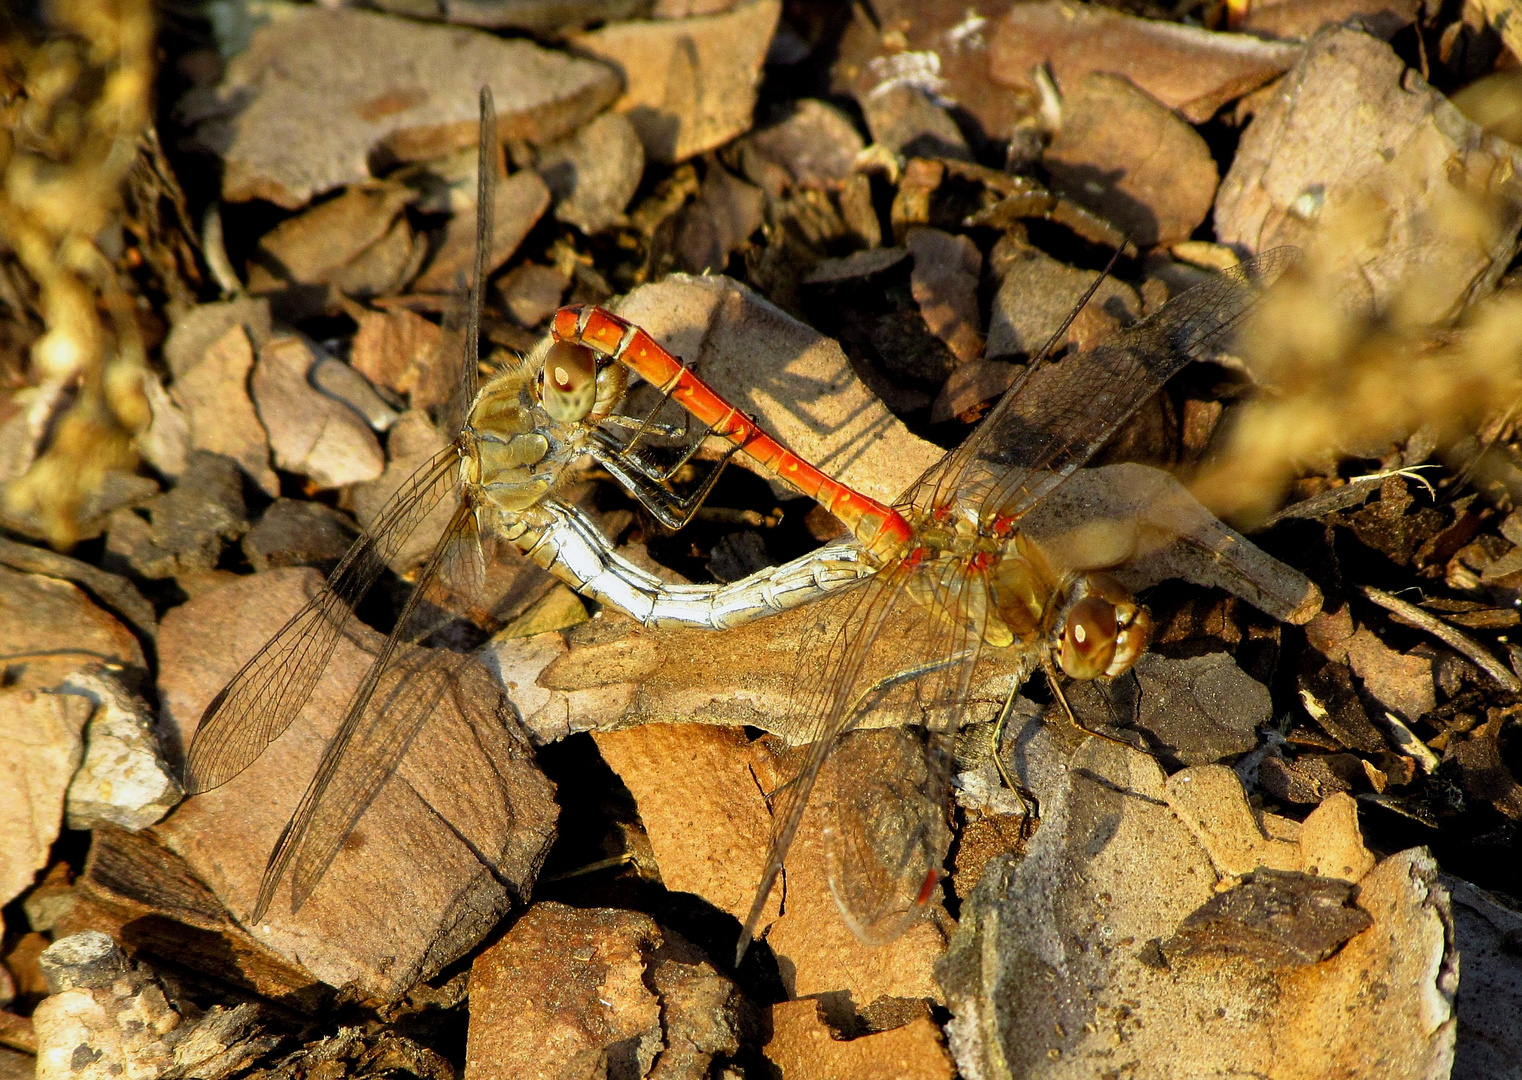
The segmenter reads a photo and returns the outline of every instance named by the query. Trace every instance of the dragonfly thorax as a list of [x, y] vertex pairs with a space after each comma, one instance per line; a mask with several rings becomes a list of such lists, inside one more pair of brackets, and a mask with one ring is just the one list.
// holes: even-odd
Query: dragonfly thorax
[[958, 504], [950, 504], [926, 511], [910, 511], [906, 514], [912, 538], [907, 549], [920, 561], [929, 562], [946, 557], [958, 558], [969, 557], [981, 551], [996, 552], [1001, 542], [994, 538], [983, 535], [974, 516], [962, 511]]
[[986, 542], [995, 546], [996, 558], [987, 573], [991, 604], [1006, 629], [1007, 641], [999, 642], [986, 635], [991, 644], [1013, 644], [1036, 645], [1041, 641], [1047, 627], [1053, 600], [1058, 591], [1059, 581], [1050, 563], [1038, 545], [1023, 534], [1017, 532], [1005, 538], [987, 537]]
[[1058, 589], [1058, 578], [1038, 546], [1018, 531], [1002, 537], [980, 527], [977, 516], [954, 504], [940, 509], [911, 515], [912, 538], [900, 561], [909, 574], [907, 587], [917, 602], [961, 624], [991, 647], [1006, 648], [1018, 642], [1036, 647], [1048, 631], [1051, 602]]
[[486, 501], [503, 513], [514, 515], [530, 510], [558, 485], [567, 466], [582, 454], [591, 426], [585, 423], [563, 423], [549, 416], [538, 400], [535, 384], [541, 373], [530, 364], [521, 364], [501, 372], [482, 387], [472, 407], [464, 434], [462, 453], [462, 478], [468, 487], [477, 488]]

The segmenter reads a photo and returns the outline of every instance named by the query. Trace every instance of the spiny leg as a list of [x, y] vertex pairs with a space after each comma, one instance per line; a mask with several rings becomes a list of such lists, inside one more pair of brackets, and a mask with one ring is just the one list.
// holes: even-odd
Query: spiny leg
[[[653, 432], [664, 437], [677, 437], [686, 438], [690, 435], [691, 413], [681, 409], [683, 416], [683, 422], [680, 430], [673, 425], [656, 422], [655, 417], [670, 399], [669, 391], [659, 391], [659, 396], [656, 403], [641, 420], [630, 422], [632, 418], [621, 417], [614, 421], [622, 427], [632, 428], [633, 432], [625, 446], [621, 448], [620, 453], [631, 456], [641, 439]], [[698, 445], [703, 441], [699, 438]]]
[[722, 457], [704, 478], [700, 488], [686, 496], [679, 496], [662, 485], [669, 479], [652, 473], [637, 457], [628, 457], [611, 445], [594, 443], [592, 448], [593, 456], [641, 502], [663, 526], [674, 531], [688, 524], [711, 492], [729, 460], [740, 447], [732, 443]]
[[[651, 420], [652, 414], [641, 419], [615, 413], [603, 416], [601, 422], [636, 432], [635, 441], [644, 434], [649, 433], [665, 438], [675, 439], [687, 437], [690, 429], [690, 414], [684, 413], [685, 420], [681, 426]], [[633, 440], [623, 448], [623, 452], [628, 453], [633, 449]]]
[[[638, 438], [633, 439], [618, 451], [620, 456], [634, 463], [646, 475], [659, 483], [668, 483], [701, 449], [704, 442], [708, 437], [716, 434], [717, 424], [711, 424], [704, 429], [696, 439], [690, 440], [686, 448], [678, 459], [666, 469], [659, 469], [631, 452]], [[740, 443], [730, 442], [719, 468], [728, 462], [730, 456], [743, 447]], [[720, 432], [719, 437], [725, 437]]]
[[[649, 477], [663, 484], [669, 482], [683, 466], [687, 464], [700, 449], [707, 438], [713, 436], [733, 440], [734, 430], [717, 431], [720, 420], [710, 424], [695, 439], [691, 438], [692, 413], [682, 408], [683, 422], [680, 428], [674, 425], [657, 422], [655, 418], [671, 397], [669, 390], [662, 390], [656, 404], [638, 422], [630, 417], [619, 416], [604, 418], [608, 421], [633, 432], [626, 443], [616, 451], [622, 458], [632, 463]], [[677, 461], [663, 470], [657, 469], [633, 452], [644, 437], [652, 433], [665, 438], [681, 438], [687, 441], [687, 447]], [[753, 429], [757, 420], [751, 415], [750, 424]], [[731, 408], [729, 416], [736, 415]]]
[[1062, 706], [1067, 717], [1074, 726], [1083, 732], [1127, 748], [1153, 756], [1152, 752], [1145, 747], [1140, 747], [1127, 740], [1115, 735], [1089, 727], [1078, 719], [1061, 688], [1057, 671], [1049, 656], [1043, 658], [1042, 665], [1053, 693]]
[[1036, 796], [1013, 778], [1006, 768], [1001, 751], [1003, 735], [1016, 704], [1020, 683], [1019, 679], [1012, 679], [1009, 693], [994, 725], [991, 737], [991, 749], [994, 762], [1005, 785], [1015, 796], [1020, 805], [1023, 819], [1021, 827], [1022, 835], [1028, 836], [1031, 825], [1039, 819], [1039, 801]]

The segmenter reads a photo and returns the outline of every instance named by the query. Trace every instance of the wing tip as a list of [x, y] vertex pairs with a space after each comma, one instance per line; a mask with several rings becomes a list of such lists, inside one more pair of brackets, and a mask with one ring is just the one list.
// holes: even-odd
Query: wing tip
[[187, 753], [181, 779], [181, 786], [186, 796], [200, 794], [218, 787], [236, 774], [224, 774], [225, 770], [214, 769], [206, 759], [209, 755], [207, 733], [215, 730], [215, 720], [227, 699], [231, 688], [230, 684], [218, 691], [202, 712]]
[[734, 959], [734, 967], [738, 968], [743, 961], [750, 946], [754, 939], [750, 929], [742, 929], [736, 948]]

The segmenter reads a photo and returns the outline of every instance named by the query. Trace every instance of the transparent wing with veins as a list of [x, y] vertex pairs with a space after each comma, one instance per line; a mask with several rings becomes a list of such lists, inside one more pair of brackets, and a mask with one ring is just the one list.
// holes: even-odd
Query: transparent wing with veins
[[479, 553], [473, 507], [462, 501], [421, 573], [393, 629], [350, 700], [300, 803], [272, 852], [250, 920], [261, 921], [286, 870], [294, 862], [296, 871], [292, 884], [292, 911], [299, 910], [446, 692], [456, 666], [477, 663], [472, 658], [416, 644], [437, 626], [438, 616], [423, 599], [446, 566], [461, 572], [462, 580], [448, 581], [451, 591], [471, 595], [479, 592]]
[[216, 788], [244, 770], [287, 729], [306, 704], [353, 617], [354, 605], [367, 594], [423, 521], [446, 499], [458, 499], [458, 459], [452, 446], [436, 454], [395, 493], [351, 547], [323, 586], [206, 706], [187, 754], [184, 786], [190, 795]]
[[[814, 605], [818, 625], [826, 630], [820, 646], [801, 655], [789, 741], [801, 747], [802, 760], [795, 777], [775, 793], [772, 806], [773, 828], [765, 869], [736, 953], [742, 957], [786, 858], [823, 765], [860, 721], [887, 694], [908, 693], [922, 720], [924, 771], [912, 780], [916, 797], [896, 809], [893, 820], [885, 821], [861, 786], [850, 783], [848, 762], [838, 767], [831, 801], [833, 823], [825, 836], [832, 891], [857, 936], [871, 943], [893, 939], [914, 923], [933, 894], [950, 838], [946, 812], [952, 743], [966, 707], [971, 677], [981, 652], [987, 609], [986, 583], [976, 575], [955, 583], [955, 596], [946, 593], [951, 583], [928, 580], [920, 569], [899, 558], [857, 586]], [[916, 586], [938, 592], [945, 606], [928, 607], [913, 596]]]
[[1296, 248], [1273, 249], [1175, 297], [1158, 311], [1081, 354], [1053, 363], [1040, 358], [1032, 363], [963, 444], [931, 468], [900, 500], [926, 508], [959, 498], [970, 470], [986, 474], [977, 508], [985, 522], [995, 515], [1016, 520], [1090, 459], [1128, 418], [1175, 374], [1192, 360], [1205, 358], [1235, 332], [1260, 293], [1299, 257]]
[[[459, 500], [458, 453], [452, 445], [436, 454], [393, 494], [335, 568], [325, 585], [235, 676], [206, 707], [186, 756], [185, 789], [190, 795], [216, 788], [247, 768], [292, 723], [310, 697], [352, 617], [355, 605], [368, 593], [425, 519], [446, 499]], [[444, 418], [447, 432], [458, 431], [476, 391], [481, 298], [479, 288], [473, 288], [464, 327], [446, 324], [437, 361], [461, 365]], [[494, 168], [495, 111], [489, 90], [483, 89], [478, 191], [476, 282], [480, 282], [484, 263], [482, 234], [490, 236]]]
[[[454, 499], [455, 513], [417, 578], [407, 604], [350, 701], [302, 799], [271, 854], [251, 920], [261, 920], [285, 871], [295, 861], [292, 911], [306, 899], [443, 694], [451, 666], [468, 660], [417, 645], [439, 624], [440, 614], [423, 600], [441, 574], [456, 595], [477, 600], [485, 575], [472, 503], [460, 495], [458, 450], [453, 444], [436, 455], [393, 495], [316, 595], [239, 672], [206, 709], [187, 756], [186, 787], [192, 794], [218, 786], [242, 771], [288, 728], [310, 697], [353, 615], [355, 604], [364, 597], [423, 520], [446, 498]], [[489, 90], [483, 89], [479, 163], [478, 250], [462, 342], [460, 378], [447, 412], [462, 423], [476, 386], [484, 250], [489, 251], [496, 147], [495, 116]]]

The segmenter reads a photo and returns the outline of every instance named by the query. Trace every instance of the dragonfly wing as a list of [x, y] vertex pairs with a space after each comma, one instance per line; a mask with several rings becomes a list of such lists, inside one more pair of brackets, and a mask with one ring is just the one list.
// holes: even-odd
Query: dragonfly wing
[[[895, 561], [857, 588], [822, 603], [816, 610], [831, 632], [826, 646], [803, 658], [793, 712], [795, 741], [807, 744], [795, 776], [777, 792], [773, 808], [773, 830], [765, 870], [740, 942], [743, 954], [797, 832], [811, 794], [832, 755], [849, 746], [846, 758], [828, 767], [830, 797], [825, 835], [832, 890], [854, 932], [867, 942], [889, 941], [912, 925], [934, 893], [950, 840], [946, 811], [951, 759], [949, 747], [966, 705], [968, 684], [980, 650], [986, 607], [967, 598], [987, 589], [982, 577], [960, 576], [945, 582], [923, 568]], [[881, 761], [872, 756], [870, 732], [849, 733], [890, 695], [912, 701], [926, 732], [907, 736], [919, 747], [917, 763], [890, 785], [886, 796], [871, 783], [881, 780]], [[942, 593], [946, 586], [956, 589], [955, 597]]]
[[812, 606], [819, 630], [816, 641], [800, 650], [800, 667], [795, 683], [789, 719], [791, 742], [803, 750], [795, 776], [774, 792], [771, 835], [763, 873], [737, 945], [736, 964], [743, 958], [792, 844], [817, 776], [835, 741], [848, 720], [849, 693], [866, 655], [852, 643], [873, 638], [893, 603], [903, 571], [901, 563], [891, 563], [859, 586], [847, 589]]
[[445, 448], [424, 464], [395, 493], [364, 532], [359, 536], [324, 585], [259, 652], [254, 655], [205, 709], [186, 756], [185, 789], [190, 795], [215, 788], [240, 773], [286, 730], [309, 699], [358, 603], [367, 593], [420, 524], [439, 503], [458, 489], [458, 457], [453, 447]]
[[360, 685], [356, 688], [302, 798], [270, 856], [251, 921], [263, 919], [281, 877], [295, 858], [298, 872], [294, 883], [292, 911], [298, 909], [313, 889], [356, 824], [449, 687], [450, 666], [445, 657], [416, 643], [433, 628], [437, 617], [423, 598], [442, 565], [452, 559], [452, 548], [474, 541], [474, 512], [463, 502], [420, 575], [404, 609]]
[[478, 386], [480, 330], [487, 262], [494, 245], [494, 222], [499, 148], [494, 100], [490, 87], [484, 86], [480, 90], [477, 159], [477, 205], [474, 266], [463, 312], [456, 310], [446, 313], [437, 359], [445, 371], [453, 370], [449, 365], [459, 365], [450, 395], [439, 418], [443, 430], [453, 432], [463, 427], [476, 396]]
[[[415, 646], [402, 646], [382, 676], [357, 725], [355, 735], [343, 747], [325, 790], [314, 791], [314, 803], [303, 834], [293, 829], [292, 912], [305, 903], [380, 790], [394, 774], [418, 735], [441, 711], [446, 702], [467, 706], [492, 706], [495, 702], [459, 702], [456, 690], [462, 682], [470, 684], [474, 660], [467, 655]], [[500, 787], [469, 792], [472, 802], [502, 802]], [[495, 813], [472, 814], [497, 821], [496, 835], [507, 836], [506, 823], [500, 822], [504, 806], [498, 805]], [[488, 865], [494, 865], [502, 854], [472, 844]], [[462, 743], [455, 739], [450, 746], [458, 750]]]
[[[921, 720], [915, 728], [888, 732], [850, 731], [840, 739], [830, 763], [825, 847], [830, 889], [848, 925], [860, 940], [875, 945], [894, 939], [918, 921], [937, 892], [951, 838], [947, 815], [956, 735], [964, 720], [991, 613], [988, 582], [957, 559], [918, 573], [909, 584], [915, 603], [899, 610], [883, 627], [882, 639], [903, 667], [872, 690], [907, 697]], [[856, 712], [873, 708], [872, 693], [857, 698]]]
[[[325, 586], [238, 673], [205, 709], [187, 755], [184, 786], [190, 795], [215, 788], [238, 774], [287, 728], [312, 694], [358, 601], [363, 598], [433, 508], [457, 488], [457, 450], [451, 445], [434, 456], [392, 495], [333, 572]], [[482, 87], [478, 149], [477, 256], [463, 326], [442, 335], [440, 360], [460, 364], [446, 408], [445, 430], [458, 433], [476, 393], [484, 265], [491, 244], [497, 153], [495, 110], [490, 88]]]
[[1085, 352], [1054, 363], [1033, 362], [968, 439], [926, 475], [912, 491], [921, 505], [939, 505], [964, 490], [964, 482], [975, 476], [983, 515], [1018, 517], [1089, 460], [1151, 395], [1192, 360], [1206, 357], [1236, 330], [1263, 290], [1299, 256], [1294, 248], [1277, 248], [1180, 294], [1158, 311]]
[[842, 737], [826, 766], [823, 787], [826, 810], [824, 837], [829, 889], [853, 934], [868, 944], [880, 944], [897, 938], [919, 919], [934, 896], [949, 845], [947, 768], [954, 742], [944, 734], [898, 728], [852, 732]]

